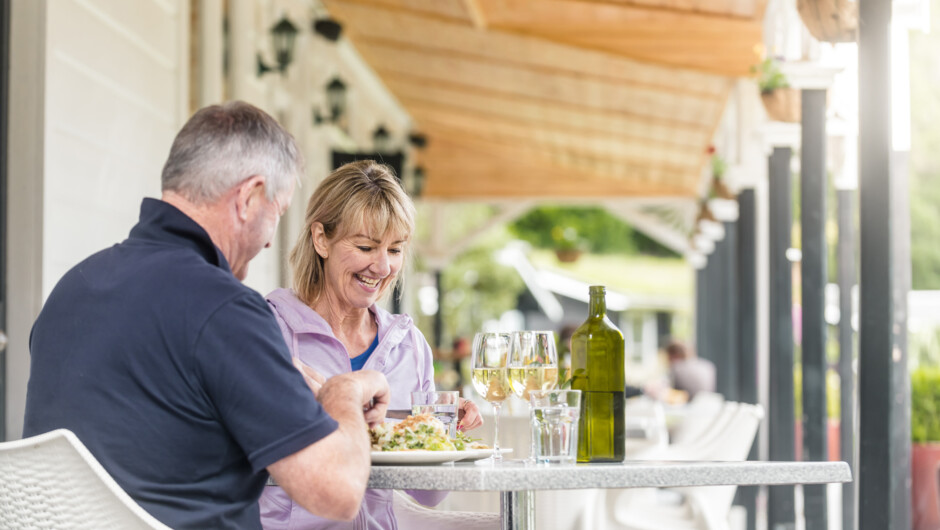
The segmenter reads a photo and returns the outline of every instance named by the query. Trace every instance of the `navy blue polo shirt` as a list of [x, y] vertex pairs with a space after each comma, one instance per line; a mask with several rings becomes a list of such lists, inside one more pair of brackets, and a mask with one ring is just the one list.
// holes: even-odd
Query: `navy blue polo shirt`
[[169, 203], [154, 199], [143, 199], [139, 221], [125, 241], [89, 257], [69, 271], [54, 288], [33, 327], [30, 339], [31, 373], [28, 385], [24, 437], [59, 428], [71, 429], [116, 480], [147, 511], [172, 528], [260, 528], [258, 500], [268, 476], [265, 467], [329, 435], [338, 425], [320, 406], [293, 365], [275, 319], [262, 296], [235, 279], [226, 260], [202, 227]]

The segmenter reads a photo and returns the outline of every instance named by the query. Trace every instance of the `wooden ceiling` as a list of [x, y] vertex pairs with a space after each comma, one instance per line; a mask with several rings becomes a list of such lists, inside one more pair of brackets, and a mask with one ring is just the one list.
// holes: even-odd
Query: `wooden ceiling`
[[428, 146], [418, 155], [427, 175], [424, 196], [449, 199], [672, 197], [697, 195], [709, 146], [736, 77], [746, 75], [758, 57], [765, 0], [323, 0], [332, 15], [341, 22], [349, 39], [415, 121], [415, 129], [428, 136]]

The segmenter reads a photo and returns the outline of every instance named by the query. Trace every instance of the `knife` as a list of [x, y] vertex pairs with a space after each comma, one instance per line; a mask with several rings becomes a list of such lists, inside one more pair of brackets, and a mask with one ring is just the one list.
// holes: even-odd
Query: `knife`
[[386, 418], [397, 419], [407, 419], [413, 412], [409, 409], [401, 409], [397, 410], [391, 409], [386, 410]]

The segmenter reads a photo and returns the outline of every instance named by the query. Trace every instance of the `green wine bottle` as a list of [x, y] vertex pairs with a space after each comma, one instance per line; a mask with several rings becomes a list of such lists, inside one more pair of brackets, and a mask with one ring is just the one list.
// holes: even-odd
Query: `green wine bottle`
[[573, 333], [571, 340], [571, 352], [572, 388], [582, 391], [582, 404], [579, 422], [578, 462], [622, 462], [625, 458], [625, 409], [624, 339], [621, 332], [609, 319], [606, 314], [605, 286], [590, 286], [589, 318]]

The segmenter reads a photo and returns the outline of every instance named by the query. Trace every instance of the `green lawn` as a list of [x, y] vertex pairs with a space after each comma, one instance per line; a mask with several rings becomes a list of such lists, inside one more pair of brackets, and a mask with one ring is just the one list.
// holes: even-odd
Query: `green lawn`
[[554, 270], [565, 273], [586, 282], [601, 284], [625, 293], [692, 298], [694, 291], [694, 271], [685, 260], [678, 258], [662, 258], [643, 256], [584, 254], [574, 263], [569, 264], [559, 262], [552, 251], [544, 250], [533, 250], [529, 257], [537, 268]]

